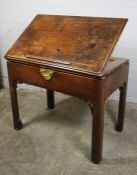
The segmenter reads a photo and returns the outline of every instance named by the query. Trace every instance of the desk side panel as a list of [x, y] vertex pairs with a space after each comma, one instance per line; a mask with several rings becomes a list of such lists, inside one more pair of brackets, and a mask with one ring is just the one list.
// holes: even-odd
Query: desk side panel
[[123, 64], [117, 69], [106, 77], [104, 81], [104, 90], [105, 98], [108, 98], [114, 91], [122, 86], [124, 86], [122, 85], [128, 81], [128, 78], [129, 64], [130, 63], [126, 62]]

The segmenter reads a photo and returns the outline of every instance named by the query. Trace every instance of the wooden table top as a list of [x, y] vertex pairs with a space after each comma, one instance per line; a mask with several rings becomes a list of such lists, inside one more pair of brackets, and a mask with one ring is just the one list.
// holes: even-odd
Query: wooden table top
[[46, 65], [52, 68], [56, 68], [78, 72], [86, 74], [99, 75], [101, 74], [108, 61], [117, 42], [122, 32], [127, 21], [127, 19], [121, 18], [114, 18], [92, 17], [84, 17], [68, 16], [46, 15], [37, 15], [32, 22], [23, 33], [11, 48], [5, 56], [8, 60], [34, 64]]

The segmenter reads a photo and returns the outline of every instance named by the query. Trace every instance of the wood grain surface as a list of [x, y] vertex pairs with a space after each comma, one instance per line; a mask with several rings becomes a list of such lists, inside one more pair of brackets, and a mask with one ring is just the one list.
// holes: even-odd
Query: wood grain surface
[[110, 57], [116, 43], [128, 19], [117, 18], [85, 17], [68, 16], [46, 15], [37, 15], [30, 25], [27, 28], [19, 38], [8, 52], [5, 57], [9, 60], [15, 60], [19, 62], [32, 63], [42, 65], [46, 65], [52, 67], [57, 67], [61, 69], [84, 73], [88, 74], [99, 75], [103, 70]]

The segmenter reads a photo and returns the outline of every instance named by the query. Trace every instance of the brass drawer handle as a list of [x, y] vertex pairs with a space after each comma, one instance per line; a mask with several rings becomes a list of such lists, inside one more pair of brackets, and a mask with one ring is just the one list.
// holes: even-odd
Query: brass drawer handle
[[40, 67], [40, 71], [42, 75], [46, 80], [50, 80], [51, 79], [54, 72], [55, 71], [47, 69], [41, 68]]

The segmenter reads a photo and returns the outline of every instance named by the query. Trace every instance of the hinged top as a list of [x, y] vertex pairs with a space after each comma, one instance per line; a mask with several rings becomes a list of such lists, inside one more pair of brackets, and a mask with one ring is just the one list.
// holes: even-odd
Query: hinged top
[[87, 17], [66, 16], [48, 15], [37, 15], [30, 25], [27, 28], [11, 48], [6, 55], [6, 58], [9, 60], [16, 61], [24, 63], [29, 63], [33, 64], [46, 65], [53, 68], [55, 67], [61, 69], [69, 70], [86, 74], [100, 75], [103, 70], [110, 57], [116, 43], [128, 19], [116, 18]]

